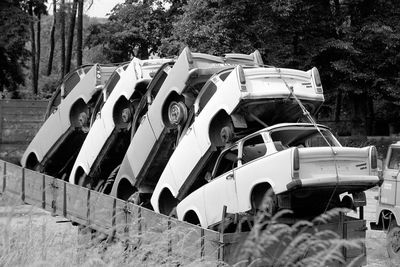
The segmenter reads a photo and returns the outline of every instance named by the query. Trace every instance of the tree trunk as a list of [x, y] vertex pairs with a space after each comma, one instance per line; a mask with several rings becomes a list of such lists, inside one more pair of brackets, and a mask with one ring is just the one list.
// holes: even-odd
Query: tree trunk
[[53, 0], [53, 22], [50, 34], [50, 49], [48, 62], [46, 75], [49, 76], [51, 75], [53, 62], [54, 53], [55, 43], [55, 37], [56, 19], [56, 10], [57, 12], [56, 4], [56, 0]]
[[60, 31], [61, 39], [61, 80], [65, 75], [65, 0], [61, 0], [60, 11], [60, 19], [61, 27]]
[[37, 94], [38, 83], [36, 67], [36, 51], [35, 34], [34, 23], [33, 8], [31, 3], [28, 8], [28, 12], [31, 17], [30, 25], [31, 37], [31, 65], [32, 85], [32, 90], [33, 94]]
[[83, 33], [82, 35], [83, 27], [83, 7], [84, 1], [82, 0], [78, 0], [78, 8], [77, 27], [77, 66], [81, 66], [82, 64], [82, 57], [83, 39]]
[[337, 91], [337, 92], [335, 104], [335, 109], [334, 120], [335, 122], [339, 122], [340, 120], [341, 111], [342, 101], [342, 92], [339, 88]]
[[77, 8], [77, 4], [78, 0], [74, 0], [73, 3], [72, 11], [70, 15], [70, 21], [68, 37], [68, 42], [66, 60], [66, 66], [65, 68], [66, 72], [69, 72], [70, 70], [72, 55], [72, 50], [74, 34], [75, 24]]
[[366, 136], [366, 123], [365, 118], [367, 103], [367, 98], [365, 93], [359, 94], [349, 93], [349, 97], [351, 102], [352, 108], [352, 114], [351, 116], [352, 120], [351, 135], [354, 136]]
[[[39, 12], [37, 15], [37, 21], [36, 44], [37, 42], [36, 49], [36, 75], [37, 81], [39, 78], [40, 58], [41, 54], [41, 40], [40, 36], [41, 32], [41, 15]], [[38, 91], [35, 92], [38, 93]]]

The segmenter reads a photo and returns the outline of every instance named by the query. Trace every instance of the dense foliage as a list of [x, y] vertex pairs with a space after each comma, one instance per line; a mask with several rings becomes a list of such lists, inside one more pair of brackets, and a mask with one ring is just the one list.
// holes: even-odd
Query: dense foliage
[[11, 1], [7, 2], [0, 2], [0, 34], [0, 59], [0, 92], [7, 88], [11, 91], [15, 91], [18, 85], [24, 83], [22, 68], [28, 55], [28, 50], [25, 49], [25, 45], [29, 38], [28, 26], [29, 20], [18, 1]]
[[[400, 91], [400, 0], [237, 0], [127, 0], [113, 9], [107, 22], [93, 23], [84, 31], [86, 51], [84, 57], [88, 61], [105, 63], [127, 61], [133, 57], [146, 58], [152, 55], [165, 56], [177, 55], [184, 46], [189, 46], [193, 50], [216, 55], [231, 52], [249, 53], [258, 48], [267, 64], [282, 67], [296, 68], [306, 70], [317, 65], [322, 77], [326, 99], [326, 104], [321, 111], [318, 119], [352, 126], [339, 128], [340, 134], [386, 134], [400, 131]], [[0, 48], [8, 53], [10, 60], [21, 60], [14, 66], [22, 67], [24, 49], [10, 50], [10, 41], [5, 42], [9, 47], [4, 48], [3, 40]], [[21, 79], [8, 79], [8, 83], [2, 86], [12, 87], [14, 83], [21, 83]], [[26, 31], [20, 30], [24, 33], [17, 38], [23, 45], [27, 40]], [[12, 16], [17, 18], [18, 14]]]

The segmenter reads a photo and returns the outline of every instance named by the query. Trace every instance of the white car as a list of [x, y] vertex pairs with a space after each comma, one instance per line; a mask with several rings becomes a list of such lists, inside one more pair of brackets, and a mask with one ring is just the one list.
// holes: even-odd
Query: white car
[[97, 100], [103, 86], [117, 67], [115, 66], [104, 66], [97, 64], [93, 65], [85, 65], [69, 73], [63, 80], [56, 90], [48, 105], [46, 116], [46, 120], [25, 151], [21, 159], [21, 165], [24, 167], [37, 170], [53, 176], [67, 178], [77, 154], [87, 134], [91, 113], [91, 108]]
[[164, 169], [151, 197], [151, 203], [154, 210], [159, 213], [168, 214], [173, 210], [177, 203], [201, 184], [197, 184], [197, 177], [202, 174], [203, 168], [214, 161], [217, 154], [217, 148], [224, 146], [233, 139], [238, 139], [267, 126], [282, 122], [296, 122], [303, 117], [303, 111], [293, 97], [297, 97], [312, 115], [316, 114], [318, 110], [324, 101], [323, 91], [317, 68], [306, 71], [271, 67], [245, 68], [238, 66], [233, 70], [223, 71], [213, 76], [202, 89], [194, 104], [194, 121], [183, 136]]
[[[241, 214], [245, 213], [253, 215], [258, 210], [265, 210], [273, 214], [280, 209], [291, 209], [297, 218], [318, 215], [331, 208], [342, 206], [339, 195], [346, 192], [355, 195], [381, 183], [377, 175], [377, 155], [376, 148], [372, 146], [361, 148], [342, 147], [328, 129], [323, 126], [303, 123], [293, 124], [286, 123], [275, 125], [259, 131], [244, 138], [222, 151], [217, 159], [211, 175], [206, 177], [208, 182], [202, 177], [204, 185], [190, 194], [179, 203], [176, 208], [178, 219], [200, 225], [205, 228], [213, 228], [219, 225], [222, 219], [222, 210], [226, 205], [228, 214]], [[263, 199], [268, 190], [272, 190], [271, 198], [263, 203]]]
[[[149, 192], [148, 188], [154, 188], [163, 169], [176, 144], [178, 137], [184, 130], [186, 125], [191, 122], [190, 118], [193, 104], [201, 88], [212, 75], [220, 70], [231, 69], [234, 62], [246, 63], [251, 66], [262, 64], [262, 60], [258, 51], [249, 55], [237, 54], [228, 54], [222, 57], [199, 53], [192, 53], [186, 47], [181, 53], [159, 90], [158, 94], [153, 98], [144, 99], [145, 105], [139, 105], [138, 116], [134, 121], [134, 129], [133, 138], [119, 169], [115, 180], [111, 195], [126, 200], [136, 191]], [[110, 180], [115, 179], [110, 176]]]
[[140, 60], [135, 58], [129, 63], [117, 69], [110, 81], [103, 89], [103, 94], [96, 104], [94, 112], [96, 115], [90, 130], [73, 166], [69, 179], [70, 183], [77, 184], [101, 191], [107, 178], [115, 167], [120, 164], [131, 139], [131, 133], [130, 131], [135, 108], [142, 97], [146, 92], [152, 78], [160, 67], [165, 65], [165, 70], [168, 70], [170, 59], [160, 59]]

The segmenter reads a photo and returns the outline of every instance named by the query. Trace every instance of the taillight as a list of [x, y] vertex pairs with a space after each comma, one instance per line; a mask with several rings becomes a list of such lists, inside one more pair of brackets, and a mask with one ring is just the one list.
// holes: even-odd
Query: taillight
[[312, 70], [312, 77], [314, 80], [316, 88], [316, 93], [320, 93], [322, 94], [323, 92], [322, 85], [319, 72], [317, 68], [315, 67], [313, 67]]
[[298, 148], [294, 148], [293, 153], [293, 178], [294, 178], [298, 179], [299, 177], [300, 161], [299, 152]]
[[241, 86], [241, 91], [246, 91], [246, 80], [244, 71], [242, 66], [239, 65], [238, 68], [239, 79]]
[[101, 69], [99, 65], [97, 63], [96, 68], [96, 85], [97, 85], [101, 84]]
[[377, 151], [375, 146], [372, 146], [370, 150], [370, 163], [371, 169], [376, 169], [377, 167]]

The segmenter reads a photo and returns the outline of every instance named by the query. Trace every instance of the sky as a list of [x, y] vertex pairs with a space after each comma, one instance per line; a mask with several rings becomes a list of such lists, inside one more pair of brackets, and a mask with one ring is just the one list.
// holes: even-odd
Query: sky
[[109, 17], [105, 15], [111, 11], [111, 10], [116, 4], [125, 2], [125, 0], [93, 0], [93, 4], [89, 10], [84, 10], [85, 14], [86, 14], [91, 17]]

